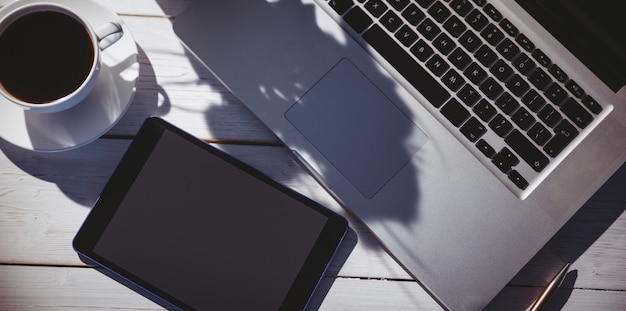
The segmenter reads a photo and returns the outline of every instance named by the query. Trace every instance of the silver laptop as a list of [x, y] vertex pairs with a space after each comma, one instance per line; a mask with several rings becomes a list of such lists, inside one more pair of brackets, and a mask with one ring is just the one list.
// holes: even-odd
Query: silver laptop
[[521, 1], [347, 0], [317, 1], [269, 0], [211, 1], [195, 1], [173, 23], [178, 36], [209, 69], [282, 140], [341, 204], [361, 218], [393, 255], [446, 308], [454, 310], [482, 309], [556, 232], [626, 160], [626, 46], [624, 21], [618, 1]]

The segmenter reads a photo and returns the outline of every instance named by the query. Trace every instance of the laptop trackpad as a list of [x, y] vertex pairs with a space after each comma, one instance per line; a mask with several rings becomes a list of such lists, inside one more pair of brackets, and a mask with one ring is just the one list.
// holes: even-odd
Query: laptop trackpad
[[286, 113], [286, 117], [326, 158], [338, 170], [366, 197], [370, 198], [402, 168], [428, 139], [426, 135], [347, 59], [342, 59], [296, 103]]

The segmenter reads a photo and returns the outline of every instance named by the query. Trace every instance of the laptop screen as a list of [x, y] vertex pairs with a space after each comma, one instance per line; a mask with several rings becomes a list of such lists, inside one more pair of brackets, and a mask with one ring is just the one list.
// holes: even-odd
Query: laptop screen
[[604, 82], [616, 93], [626, 82], [626, 16], [623, 10], [623, 1], [559, 0], [516, 0], [517, 3], [531, 14], [550, 32], [580, 60], [584, 63]]

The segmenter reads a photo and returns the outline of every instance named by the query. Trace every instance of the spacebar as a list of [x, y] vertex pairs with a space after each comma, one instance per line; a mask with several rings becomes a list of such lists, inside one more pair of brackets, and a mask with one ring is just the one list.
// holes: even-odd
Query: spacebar
[[363, 34], [363, 38], [379, 53], [412, 85], [428, 100], [436, 107], [442, 106], [449, 97], [448, 91], [435, 79], [401, 47], [392, 39], [390, 38], [380, 26], [375, 25]]

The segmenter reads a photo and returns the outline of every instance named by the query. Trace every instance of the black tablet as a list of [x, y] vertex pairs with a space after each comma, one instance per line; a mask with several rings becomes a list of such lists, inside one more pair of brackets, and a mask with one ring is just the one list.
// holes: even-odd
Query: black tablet
[[97, 267], [102, 272], [168, 309], [225, 310], [297, 310], [305, 307], [347, 230], [347, 223], [344, 218], [300, 194], [269, 178], [255, 169], [158, 118], [149, 118], [145, 122], [108, 182], [95, 205], [74, 239], [73, 246], [84, 261]]

